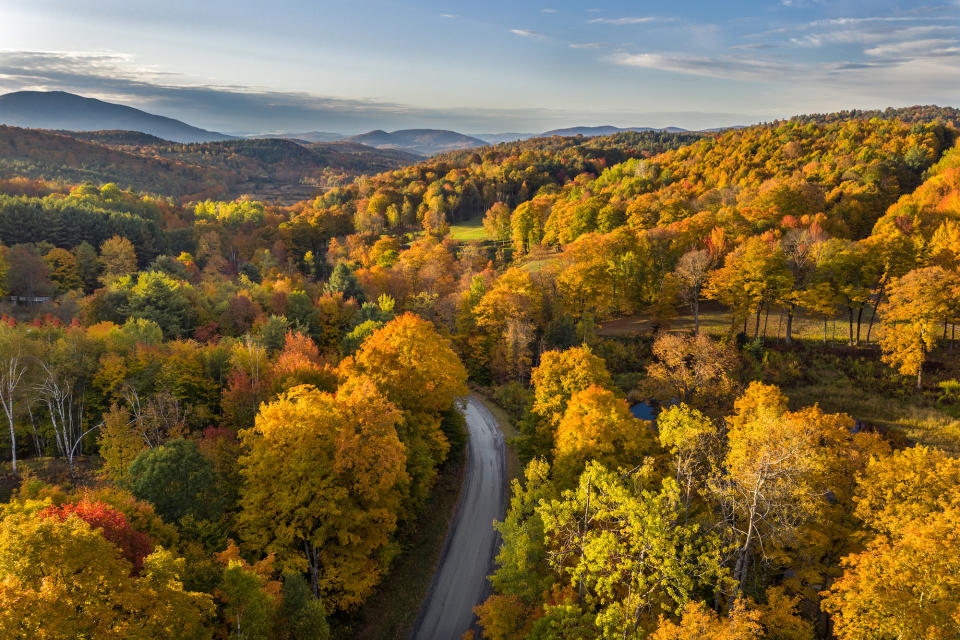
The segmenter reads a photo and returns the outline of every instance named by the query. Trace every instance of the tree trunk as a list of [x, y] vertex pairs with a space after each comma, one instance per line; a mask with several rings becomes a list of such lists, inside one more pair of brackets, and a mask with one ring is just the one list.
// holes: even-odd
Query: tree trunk
[[878, 309], [881, 303], [883, 291], [883, 286], [877, 293], [873, 311], [870, 320], [868, 324], [868, 330], [866, 340], [869, 344], [873, 325], [876, 318]]
[[791, 303], [788, 308], [787, 314], [786, 331], [785, 339], [787, 344], [792, 343], [792, 333], [793, 317], [795, 305]]
[[865, 306], [865, 303], [861, 303], [858, 310], [856, 326], [856, 333], [855, 344], [859, 347], [861, 336], [862, 317]]
[[916, 384], [916, 390], [921, 393], [922, 389], [922, 362], [918, 369]]
[[754, 338], [756, 341], [759, 337], [759, 332], [761, 313], [763, 306], [762, 302], [758, 307], [756, 314], [755, 330], [754, 334]]
[[848, 304], [848, 346], [853, 346], [854, 342], [854, 328], [853, 330], [854, 319], [853, 306]]
[[700, 326], [699, 325], [699, 290], [694, 295], [693, 309], [694, 313], [694, 334], [699, 335]]

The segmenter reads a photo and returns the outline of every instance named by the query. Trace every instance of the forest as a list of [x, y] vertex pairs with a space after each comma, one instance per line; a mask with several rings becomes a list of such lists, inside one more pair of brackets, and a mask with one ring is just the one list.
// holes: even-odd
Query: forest
[[[507, 436], [511, 488], [488, 598], [475, 609], [478, 624], [463, 639], [944, 640], [960, 636], [960, 369], [955, 329], [960, 317], [960, 112], [946, 107], [813, 114], [741, 128], [698, 133], [629, 132], [598, 138], [539, 138], [435, 156], [412, 164], [387, 156], [369, 173], [356, 164], [305, 201], [224, 196], [202, 163], [253, 176], [269, 165], [274, 176], [316, 159], [317, 150], [264, 140], [252, 152], [224, 143], [163, 146], [148, 137], [109, 135], [95, 144], [118, 177], [144, 173], [142, 182], [84, 177], [70, 148], [90, 142], [61, 137], [58, 155], [0, 164], [0, 637], [11, 638], [322, 640], [405, 636], [418, 612], [399, 593], [423, 597], [438, 553], [459, 486], [468, 436], [461, 410], [469, 392], [493, 406]], [[16, 145], [16, 131], [0, 127], [0, 145]]]

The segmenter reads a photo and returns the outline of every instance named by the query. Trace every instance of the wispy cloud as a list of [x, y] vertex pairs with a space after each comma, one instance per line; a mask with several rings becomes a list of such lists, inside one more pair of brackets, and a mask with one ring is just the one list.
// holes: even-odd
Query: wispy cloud
[[455, 19], [461, 17], [457, 14], [447, 13], [442, 13], [444, 14], [440, 14], [440, 17], [448, 19]]
[[543, 38], [541, 34], [535, 31], [527, 29], [509, 29], [509, 32], [513, 34], [521, 37], [534, 39], [538, 39]]
[[545, 8], [541, 9], [541, 12], [547, 14], [553, 14], [557, 13], [557, 10], [552, 8]]
[[607, 43], [595, 42], [590, 43], [574, 43], [568, 44], [568, 47], [574, 49], [598, 49], [608, 47]]
[[595, 18], [588, 21], [589, 24], [606, 24], [620, 26], [642, 24], [653, 22], [659, 19], [655, 17], [623, 17], [619, 18]]
[[784, 72], [786, 68], [784, 64], [764, 59], [733, 56], [695, 56], [683, 53], [643, 53], [637, 54], [619, 53], [607, 58], [610, 62], [619, 65], [703, 76], [719, 77], [731, 79], [759, 81], [769, 80], [772, 74], [779, 74]]
[[869, 48], [864, 51], [866, 55], [879, 57], [886, 56], [923, 56], [956, 54], [959, 50], [960, 41], [953, 39], [923, 39], [921, 40], [905, 41], [880, 45], [875, 47]]

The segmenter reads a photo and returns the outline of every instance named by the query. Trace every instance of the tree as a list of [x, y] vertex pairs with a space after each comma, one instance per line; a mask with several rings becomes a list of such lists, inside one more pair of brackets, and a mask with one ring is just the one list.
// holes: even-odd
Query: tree
[[706, 282], [710, 269], [714, 262], [713, 257], [707, 249], [692, 249], [682, 255], [675, 268], [674, 273], [682, 284], [684, 296], [691, 306], [694, 317], [694, 333], [699, 335], [699, 303], [702, 288]]
[[77, 271], [83, 286], [84, 291], [88, 293], [93, 291], [97, 286], [101, 267], [96, 250], [92, 245], [85, 241], [76, 246], [73, 250], [77, 266]]
[[130, 240], [125, 237], [113, 236], [103, 242], [100, 249], [101, 283], [108, 285], [123, 276], [133, 274], [137, 269], [137, 256], [134, 246]]
[[786, 399], [776, 387], [753, 382], [735, 404], [736, 413], [728, 419], [728, 448], [723, 464], [725, 473], [714, 481], [714, 490], [729, 509], [736, 559], [733, 575], [739, 594], [745, 587], [752, 553], [758, 545], [767, 554], [773, 545], [782, 544], [802, 524], [818, 517], [824, 505], [832, 471], [841, 463], [840, 452], [849, 441], [853, 421], [846, 415], [824, 413], [817, 407], [809, 407], [796, 412], [787, 411]]
[[114, 482], [122, 485], [128, 480], [130, 466], [141, 452], [147, 447], [148, 443], [138, 431], [129, 411], [114, 403], [104, 416], [98, 439], [100, 455], [104, 462], [103, 471], [104, 475]]
[[706, 295], [721, 302], [734, 310], [734, 320], [747, 318], [750, 312], [756, 312], [755, 337], [759, 336], [761, 310], [778, 300], [782, 300], [791, 287], [793, 278], [787, 266], [786, 258], [779, 246], [764, 237], [755, 236], [749, 238], [726, 257], [722, 267], [712, 272], [706, 287]]
[[767, 604], [759, 605], [748, 599], [737, 599], [726, 617], [721, 617], [702, 602], [691, 602], [684, 607], [680, 621], [676, 623], [661, 617], [660, 624], [650, 640], [813, 640], [814, 632], [811, 623], [796, 612], [800, 598], [785, 596], [780, 588], [772, 587], [767, 590]]
[[588, 461], [596, 461], [612, 469], [623, 466], [630, 468], [642, 463], [645, 456], [653, 453], [656, 447], [650, 424], [633, 417], [626, 402], [607, 389], [592, 386], [571, 396], [565, 414], [557, 427], [555, 439], [555, 474], [560, 478], [576, 479]]
[[93, 640], [148, 640], [173, 636], [190, 640], [208, 640], [213, 637], [207, 623], [213, 614], [213, 603], [208, 595], [184, 590], [180, 578], [184, 569], [183, 560], [160, 548], [145, 558], [139, 577], [132, 575], [132, 564], [122, 557], [118, 548], [83, 519], [72, 515], [65, 518], [39, 516], [46, 503], [28, 502], [9, 505], [0, 524], [0, 635], [5, 638], [24, 640], [43, 637], [58, 640], [89, 638]]
[[368, 337], [354, 357], [345, 359], [340, 365], [341, 379], [366, 377], [373, 381], [379, 391], [405, 415], [396, 429], [406, 448], [407, 470], [411, 479], [410, 506], [416, 507], [423, 503], [433, 484], [437, 467], [446, 457], [450, 444], [442, 430], [441, 417], [455, 406], [457, 399], [467, 394], [465, 370], [449, 341], [438, 334], [431, 323], [409, 312], [396, 318]]
[[577, 347], [561, 351], [547, 351], [541, 357], [540, 365], [533, 371], [532, 380], [534, 391], [533, 413], [539, 418], [538, 435], [546, 441], [552, 443], [556, 429], [565, 414], [571, 397], [576, 393], [592, 386], [608, 389], [613, 389], [613, 383], [603, 359], [593, 354], [589, 347]]
[[17, 245], [7, 250], [5, 258], [7, 266], [6, 279], [6, 289], [10, 295], [27, 298], [27, 302], [31, 303], [35, 302], [33, 298], [50, 296], [54, 291], [54, 287], [49, 278], [49, 268], [46, 262], [41, 258], [37, 249], [31, 245]]
[[40, 517], [55, 518], [63, 521], [72, 516], [79, 518], [101, 533], [103, 537], [119, 549], [122, 557], [130, 563], [134, 574], [139, 574], [143, 567], [143, 560], [153, 551], [153, 545], [149, 537], [133, 527], [123, 513], [101, 502], [91, 501], [85, 498], [77, 502], [64, 504], [57, 506], [52, 505], [39, 512]]
[[17, 443], [14, 419], [15, 415], [15, 405], [22, 390], [26, 368], [22, 352], [21, 342], [23, 338], [16, 330], [8, 327], [0, 327], [0, 404], [8, 421], [11, 445], [12, 474], [17, 475]]
[[907, 640], [947, 640], [960, 634], [960, 510], [952, 507], [924, 518], [903, 522], [893, 538], [881, 535], [868, 544], [864, 551], [847, 557], [841, 562], [845, 572], [833, 585], [824, 602], [824, 609], [833, 615], [834, 633], [840, 640], [900, 638]]
[[889, 284], [889, 303], [882, 320], [880, 341], [884, 361], [898, 368], [902, 374], [916, 376], [916, 387], [918, 391], [922, 389], [923, 365], [929, 352], [936, 344], [939, 326], [951, 315], [952, 307], [960, 291], [960, 280], [956, 273], [947, 271], [941, 267], [929, 267], [912, 271]]
[[185, 516], [189, 515], [202, 520], [212, 520], [220, 516], [220, 497], [216, 491], [217, 479], [209, 461], [200, 453], [193, 442], [182, 439], [174, 439], [161, 446], [144, 450], [132, 463], [129, 470], [130, 482], [134, 495], [153, 504], [157, 511], [167, 522], [175, 523]]
[[511, 238], [511, 230], [510, 221], [511, 215], [509, 207], [503, 202], [497, 201], [487, 211], [483, 220], [483, 228], [488, 238], [500, 242], [509, 242]]
[[713, 465], [720, 434], [717, 426], [708, 416], [684, 403], [664, 408], [657, 416], [656, 422], [659, 441], [674, 457], [677, 483], [685, 490], [685, 510], [689, 511], [694, 482], [704, 486]]
[[217, 594], [224, 604], [223, 613], [232, 631], [231, 638], [237, 640], [270, 640], [274, 617], [279, 605], [279, 592], [280, 584], [269, 579], [272, 572], [272, 556], [250, 566], [240, 557], [238, 547], [231, 541], [226, 550], [215, 555], [224, 566]]
[[239, 432], [248, 453], [241, 458], [241, 473], [244, 479], [238, 525], [249, 546], [261, 552], [275, 553], [283, 571], [309, 572], [314, 595], [322, 595], [333, 610], [353, 609], [367, 597], [396, 551], [391, 537], [409, 480], [405, 470], [405, 452], [396, 430], [401, 415], [394, 405], [384, 398], [369, 379], [357, 379], [342, 387], [335, 396], [304, 385], [284, 393], [275, 401], [262, 407], [254, 428]]
[[314, 597], [307, 582], [301, 574], [289, 573], [284, 576], [282, 587], [282, 603], [280, 613], [289, 640], [329, 640], [330, 634], [329, 625], [326, 618], [326, 611], [322, 602]]
[[681, 402], [703, 407], [721, 405], [735, 388], [735, 382], [732, 376], [737, 354], [732, 349], [705, 335], [686, 336], [662, 331], [655, 339], [652, 350], [656, 360], [647, 366], [647, 378], [645, 385], [650, 394], [661, 402]]
[[659, 490], [640, 488], [639, 471], [615, 473], [592, 461], [587, 466], [574, 489], [563, 492], [559, 499], [542, 502], [538, 510], [543, 520], [550, 566], [577, 591], [580, 607], [595, 612], [595, 623], [604, 638], [641, 636], [656, 624], [656, 611], [680, 611], [698, 590], [718, 586], [722, 578], [721, 558], [722, 544], [716, 535], [702, 532], [696, 524], [683, 524], [678, 486], [671, 478], [664, 480]]
[[339, 293], [343, 294], [344, 299], [355, 298], [359, 303], [363, 303], [366, 298], [363, 291], [350, 267], [344, 262], [340, 260], [334, 268], [327, 285], [327, 290], [332, 293]]
[[43, 257], [50, 271], [50, 277], [59, 292], [64, 293], [71, 290], [82, 290], [83, 286], [76, 258], [73, 253], [61, 248], [53, 248]]
[[194, 320], [191, 306], [185, 294], [188, 285], [174, 279], [162, 272], [152, 271], [140, 273], [135, 284], [130, 288], [127, 310], [131, 318], [149, 320], [156, 323], [162, 330], [165, 337], [169, 339], [179, 338], [192, 329]]

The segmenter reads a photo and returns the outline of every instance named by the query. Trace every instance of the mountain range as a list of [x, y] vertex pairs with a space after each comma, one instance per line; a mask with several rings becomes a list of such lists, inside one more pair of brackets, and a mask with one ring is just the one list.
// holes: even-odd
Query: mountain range
[[[302, 144], [340, 142], [356, 143], [382, 150], [397, 150], [424, 156], [488, 145], [551, 136], [603, 136], [625, 131], [645, 131], [682, 132], [686, 130], [675, 127], [656, 129], [649, 127], [579, 126], [538, 133], [498, 133], [467, 135], [453, 131], [433, 129], [409, 129], [390, 132], [376, 130], [357, 135], [351, 135], [325, 131], [289, 132], [235, 136], [202, 129], [172, 118], [153, 114], [131, 107], [59, 91], [20, 91], [0, 96], [0, 123], [16, 127], [59, 131], [77, 137], [77, 132], [94, 132], [99, 143], [127, 145], [132, 144], [152, 144], [146, 141], [131, 142], [130, 132], [138, 132], [164, 140], [181, 143], [197, 143], [243, 139], [286, 138]], [[107, 130], [125, 140], [108, 141], [103, 136]]]
[[44, 92], [36, 91], [21, 91], [0, 95], [0, 124], [25, 128], [78, 131], [95, 130], [120, 130], [137, 131], [175, 142], [190, 143], [234, 139], [230, 136], [194, 127], [178, 120], [145, 112], [135, 108], [59, 91]]

